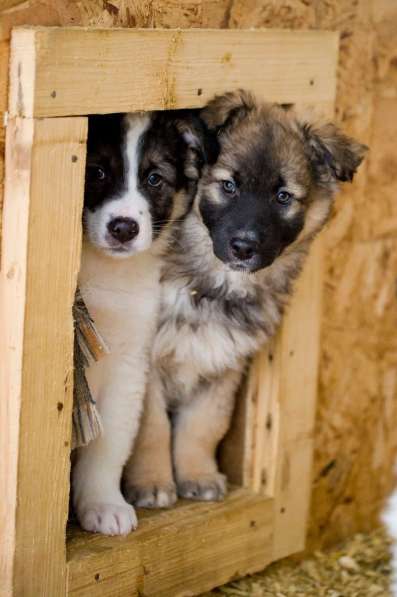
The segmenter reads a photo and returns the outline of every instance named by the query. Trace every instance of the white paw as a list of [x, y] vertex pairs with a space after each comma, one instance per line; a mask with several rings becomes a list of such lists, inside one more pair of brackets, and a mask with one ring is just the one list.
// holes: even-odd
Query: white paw
[[90, 503], [78, 512], [78, 518], [81, 526], [84, 530], [94, 532], [101, 533], [107, 535], [126, 535], [137, 528], [137, 518], [134, 508], [125, 502], [125, 505], [106, 503]]

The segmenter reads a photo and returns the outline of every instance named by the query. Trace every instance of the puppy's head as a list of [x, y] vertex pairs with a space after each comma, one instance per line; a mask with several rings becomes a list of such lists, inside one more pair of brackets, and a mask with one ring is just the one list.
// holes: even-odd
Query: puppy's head
[[292, 243], [313, 237], [325, 222], [329, 213], [332, 197], [339, 181], [351, 180], [365, 153], [366, 147], [345, 136], [333, 124], [315, 127], [299, 121], [292, 111], [287, 111], [276, 105], [258, 102], [248, 92], [240, 91], [215, 98], [202, 113], [202, 117], [211, 131], [216, 133], [220, 149], [214, 163], [206, 166], [196, 199], [195, 206], [211, 236], [215, 255], [233, 269], [253, 272], [268, 266]]
[[197, 118], [193, 114], [177, 112], [160, 113], [133, 113], [122, 115], [95, 116], [90, 118], [87, 151], [84, 215], [84, 228], [86, 237], [98, 249], [110, 256], [124, 258], [148, 249], [161, 238], [172, 223], [186, 212], [198, 178], [201, 161], [198, 145], [199, 132], [191, 134]]

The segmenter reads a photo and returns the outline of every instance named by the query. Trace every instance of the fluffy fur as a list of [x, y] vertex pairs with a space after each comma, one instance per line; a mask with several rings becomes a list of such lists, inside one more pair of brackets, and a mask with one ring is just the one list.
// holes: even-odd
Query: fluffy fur
[[73, 473], [73, 500], [78, 519], [84, 529], [111, 535], [128, 533], [137, 525], [134, 508], [125, 501], [120, 489], [121, 472], [130, 452], [138, 428], [145, 388], [149, 348], [155, 328], [159, 295], [159, 274], [162, 254], [168, 243], [172, 224], [184, 215], [191, 201], [198, 173], [194, 164], [195, 149], [180, 129], [185, 114], [175, 112], [171, 115], [163, 113], [101, 116], [90, 118], [86, 175], [84, 222], [85, 231], [79, 285], [91, 315], [110, 348], [110, 353], [86, 370], [87, 379], [101, 416], [104, 429], [103, 435], [79, 451]]
[[343, 135], [332, 125], [316, 127], [300, 123], [293, 113], [277, 106], [259, 102], [247, 92], [237, 92], [218, 97], [201, 114], [219, 143], [216, 154], [204, 168], [192, 210], [176, 232], [162, 272], [162, 307], [152, 355], [153, 369], [150, 374], [148, 398], [136, 450], [126, 470], [126, 490], [130, 501], [149, 507], [171, 506], [177, 495], [185, 498], [209, 500], [222, 499], [226, 490], [226, 479], [218, 470], [215, 457], [217, 446], [229, 427], [236, 389], [239, 385], [246, 360], [273, 335], [279, 323], [293, 281], [299, 272], [311, 241], [327, 220], [338, 181], [351, 179], [365, 152], [365, 147]]

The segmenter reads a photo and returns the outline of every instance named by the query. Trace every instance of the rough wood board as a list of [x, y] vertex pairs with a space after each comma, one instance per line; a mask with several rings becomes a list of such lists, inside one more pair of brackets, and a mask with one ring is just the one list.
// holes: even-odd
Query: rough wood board
[[66, 585], [65, 550], [65, 532], [68, 509], [73, 355], [73, 331], [71, 310], [79, 265], [81, 237], [81, 214], [83, 194], [87, 124], [85, 118], [72, 119], [10, 120], [7, 129], [7, 150], [3, 250], [3, 268], [0, 279], [2, 327], [1, 344], [1, 461], [7, 465], [1, 468], [0, 531], [2, 593], [9, 594], [13, 585], [15, 596], [64, 595]]
[[117, 539], [84, 533], [76, 529], [68, 543], [69, 595], [84, 597], [119, 595], [141, 595], [157, 597], [177, 597], [197, 595], [234, 577], [238, 577], [262, 568], [272, 560], [272, 500], [262, 498], [241, 490], [235, 490], [222, 502], [209, 504], [203, 503], [184, 503], [175, 509], [142, 518], [137, 531], [126, 538]]
[[309, 31], [299, 32], [270, 30], [246, 31], [187, 30], [152, 31], [142, 30], [90, 30], [70, 28], [15, 29], [12, 36], [12, 60], [9, 110], [12, 115], [37, 116], [55, 116], [137, 110], [201, 107], [215, 94], [238, 87], [245, 87], [261, 94], [266, 90], [267, 100], [288, 103], [328, 103], [334, 101], [338, 35], [333, 33]]
[[5, 134], [4, 119], [8, 104], [8, 82], [9, 60], [9, 43], [5, 41], [0, 41], [0, 271], [1, 269], [1, 248], [2, 226], [2, 214], [4, 185], [4, 168], [5, 146]]
[[315, 421], [320, 349], [320, 336], [323, 276], [322, 239], [318, 238], [314, 245], [301, 277], [297, 281], [292, 303], [286, 313], [281, 332], [279, 351], [279, 369], [276, 387], [278, 399], [273, 417], [277, 426], [273, 452], [276, 460], [268, 461], [270, 481], [274, 478], [275, 511], [274, 558], [279, 559], [304, 548], [306, 535], [311, 493], [314, 425]]
[[322, 255], [321, 238], [313, 246], [301, 277], [297, 280], [292, 298], [279, 333], [257, 356], [251, 368], [249, 385], [245, 399], [241, 400], [237, 413], [238, 420], [234, 422], [234, 431], [228, 439], [229, 447], [226, 455], [230, 457], [224, 468], [233, 471], [233, 461], [237, 450], [230, 449], [236, 444], [244, 458], [236, 459], [238, 478], [246, 487], [274, 498], [274, 560], [297, 552], [304, 549], [311, 492], [312, 476], [311, 471], [320, 346], [321, 303], [322, 285]]

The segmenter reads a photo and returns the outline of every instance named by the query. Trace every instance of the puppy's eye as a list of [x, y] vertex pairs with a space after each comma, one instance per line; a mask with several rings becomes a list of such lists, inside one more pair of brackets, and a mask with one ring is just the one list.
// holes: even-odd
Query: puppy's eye
[[285, 205], [289, 203], [292, 200], [293, 196], [292, 194], [286, 191], [282, 190], [279, 190], [276, 196], [277, 201], [281, 204]]
[[231, 195], [235, 193], [236, 191], [236, 184], [234, 181], [230, 180], [224, 180], [223, 182], [222, 180], [222, 185], [223, 189], [226, 193]]
[[150, 173], [147, 179], [148, 184], [153, 187], [157, 187], [161, 186], [162, 182], [162, 176], [155, 172], [151, 172], [153, 173]]
[[98, 181], [103, 182], [106, 178], [106, 174], [105, 170], [101, 167], [96, 165], [89, 165], [88, 168], [88, 172], [89, 178], [93, 181]]

